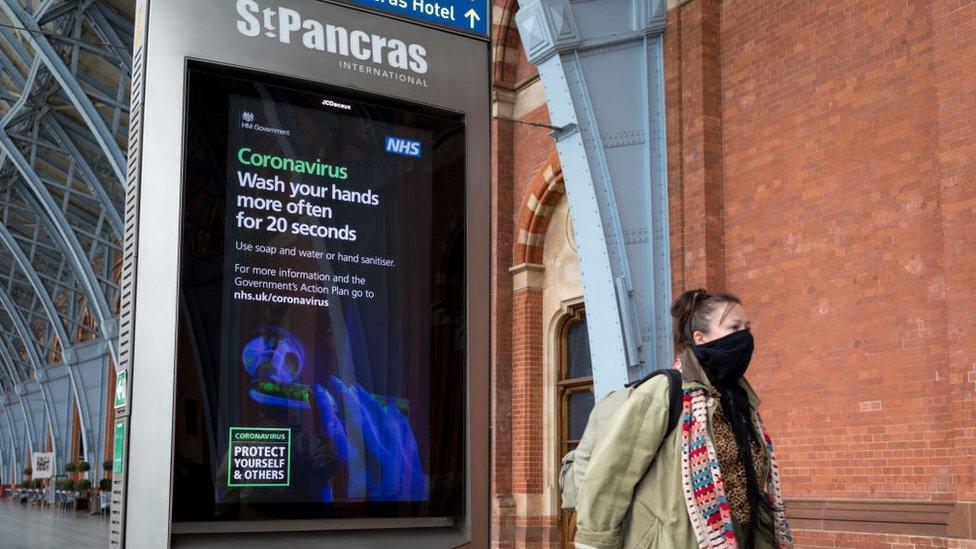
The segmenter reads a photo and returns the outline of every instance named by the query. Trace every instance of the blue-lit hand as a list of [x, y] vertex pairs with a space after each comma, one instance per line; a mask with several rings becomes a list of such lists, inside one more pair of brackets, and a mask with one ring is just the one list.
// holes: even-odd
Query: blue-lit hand
[[[385, 401], [384, 397], [374, 397], [358, 384], [346, 385], [332, 376], [331, 391], [319, 385], [313, 387], [314, 398], [319, 409], [322, 434], [330, 441], [336, 455], [336, 466], [329, 492], [331, 498], [358, 501], [422, 501], [427, 499], [427, 478], [421, 466], [416, 440], [406, 418], [394, 404]], [[342, 478], [346, 480], [344, 494], [339, 490]]]

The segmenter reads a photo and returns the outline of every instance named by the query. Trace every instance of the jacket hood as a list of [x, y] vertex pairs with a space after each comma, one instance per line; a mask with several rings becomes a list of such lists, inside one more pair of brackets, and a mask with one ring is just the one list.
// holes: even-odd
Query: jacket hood
[[[685, 383], [697, 383], [712, 391], [717, 391], [709, 380], [698, 360], [691, 348], [688, 347], [678, 355], [682, 366], [681, 369], [682, 381]], [[739, 385], [744, 388], [748, 397], [751, 407], [755, 409], [759, 407], [760, 401], [744, 375], [739, 381]]]

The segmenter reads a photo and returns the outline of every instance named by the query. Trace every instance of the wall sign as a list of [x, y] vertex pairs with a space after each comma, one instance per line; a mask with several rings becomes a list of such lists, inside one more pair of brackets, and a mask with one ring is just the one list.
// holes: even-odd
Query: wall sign
[[229, 437], [229, 459], [227, 487], [279, 486], [288, 486], [290, 482], [291, 429], [257, 428], [243, 428], [231, 427]]
[[484, 0], [345, 0], [348, 4], [363, 6], [381, 12], [389, 13], [429, 23], [446, 28], [484, 37], [488, 37], [490, 15], [488, 2]]
[[114, 408], [117, 410], [125, 408], [127, 399], [127, 370], [122, 370], [117, 373], [116, 378], [116, 384], [114, 402]]
[[181, 317], [186, 337], [180, 339], [178, 411], [173, 515], [196, 521], [254, 510], [284, 518], [453, 516], [460, 512], [463, 454], [463, 354], [463, 239], [464, 230], [463, 124], [457, 116], [350, 92], [200, 64], [189, 71], [188, 162], [185, 171]]
[[34, 452], [32, 455], [32, 479], [40, 479], [51, 478], [53, 475], [54, 461], [54, 453], [46, 452]]

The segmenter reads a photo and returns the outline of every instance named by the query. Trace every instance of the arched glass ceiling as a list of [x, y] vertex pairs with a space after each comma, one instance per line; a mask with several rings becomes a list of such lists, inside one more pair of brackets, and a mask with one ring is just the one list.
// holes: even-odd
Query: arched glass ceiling
[[126, 3], [114, 6], [102, 1], [34, 1], [0, 0], [0, 346], [6, 347], [10, 368], [0, 368], [0, 385], [6, 393], [32, 378], [33, 368], [58, 365], [63, 348], [100, 338], [108, 340], [115, 356], [115, 320], [118, 306], [125, 168], [124, 153], [128, 126], [128, 99], [131, 64], [132, 27]]

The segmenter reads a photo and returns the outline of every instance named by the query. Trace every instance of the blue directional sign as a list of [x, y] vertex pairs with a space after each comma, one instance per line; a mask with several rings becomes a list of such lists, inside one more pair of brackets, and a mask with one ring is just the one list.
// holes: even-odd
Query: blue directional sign
[[481, 36], [488, 37], [490, 16], [488, 0], [345, 0], [346, 3], [367, 7], [378, 11], [390, 13]]

